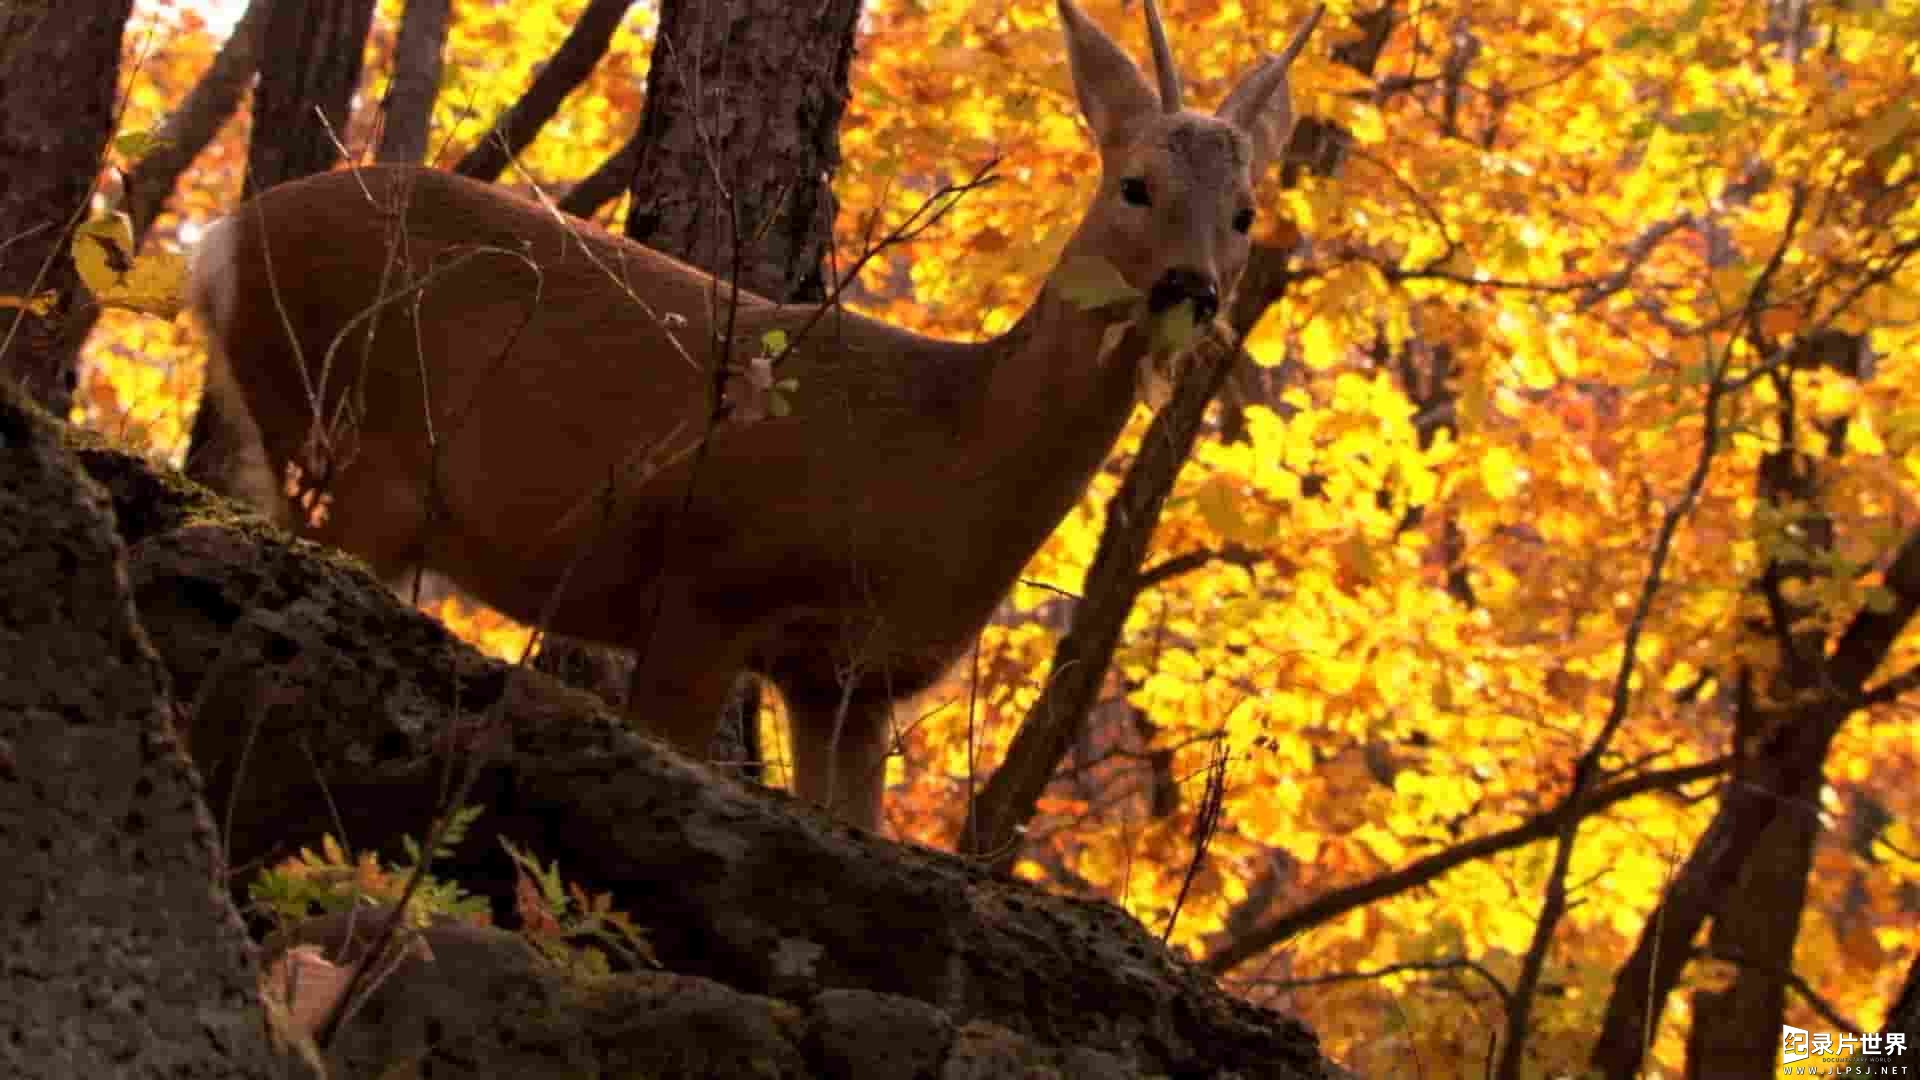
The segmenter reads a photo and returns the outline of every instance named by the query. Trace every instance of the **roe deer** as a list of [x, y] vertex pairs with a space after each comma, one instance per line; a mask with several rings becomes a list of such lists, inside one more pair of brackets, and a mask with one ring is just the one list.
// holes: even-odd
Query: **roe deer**
[[[878, 826], [892, 702], [929, 686], [966, 648], [1031, 555], [1080, 497], [1131, 413], [1147, 332], [1119, 333], [1138, 312], [1078, 294], [1057, 269], [1029, 312], [1000, 338], [971, 344], [933, 340], [842, 310], [772, 304], [654, 251], [492, 186], [421, 167], [367, 167], [306, 178], [266, 191], [209, 234], [194, 261], [193, 303], [212, 336], [208, 394], [266, 453], [250, 482], [230, 475], [223, 486], [278, 501], [282, 481], [305, 501], [304, 531], [362, 557], [388, 579], [425, 564], [514, 618], [638, 652], [627, 711], [638, 724], [696, 755], [707, 748], [735, 674], [752, 669], [778, 686], [790, 710], [798, 792], [869, 831]], [[1151, 317], [1210, 325], [1247, 259], [1255, 179], [1287, 142], [1294, 122], [1286, 73], [1318, 13], [1284, 51], [1251, 71], [1213, 116], [1187, 110], [1153, 2], [1146, 3], [1158, 87], [1070, 0], [1058, 0], [1077, 98], [1098, 145], [1103, 178], [1060, 264], [1101, 260], [1142, 298]], [[714, 375], [718, 357], [760, 354], [779, 348], [778, 375], [797, 380], [773, 416], [717, 407], [766, 376]]]

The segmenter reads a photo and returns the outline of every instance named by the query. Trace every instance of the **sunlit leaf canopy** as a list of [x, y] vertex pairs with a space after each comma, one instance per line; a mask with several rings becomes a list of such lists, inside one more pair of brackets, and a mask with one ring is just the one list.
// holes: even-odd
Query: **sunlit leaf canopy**
[[[1023, 870], [1057, 887], [1107, 895], [1159, 929], [1182, 894], [1208, 765], [1227, 750], [1223, 813], [1170, 936], [1200, 954], [1255, 891], [1275, 910], [1548, 809], [1608, 711], [1655, 534], [1701, 458], [1707, 382], [1729, 379], [1705, 485], [1680, 526], [1631, 671], [1630, 707], [1609, 761], [1686, 765], [1727, 752], [1730, 672], [1777, 662], [1753, 583], [1770, 559], [1807, 558], [1813, 570], [1793, 591], [1829, 635], [1876, 602], [1888, 552], [1920, 522], [1920, 212], [1913, 197], [1920, 73], [1920, 2], [1822, 6], [1803, 43], [1787, 48], [1761, 2], [1553, 5], [1426, 0], [1404, 11], [1371, 78], [1342, 65], [1330, 48], [1357, 34], [1352, 7], [1337, 2], [1293, 77], [1298, 110], [1352, 134], [1336, 176], [1289, 170], [1262, 183], [1256, 239], [1297, 244], [1300, 275], [1246, 344], [1267, 375], [1237, 441], [1209, 438], [1184, 472], [1149, 561], [1208, 551], [1223, 555], [1149, 589], [1135, 611], [1094, 730], [1043, 808]], [[868, 0], [837, 180], [841, 266], [936, 187], [998, 158], [999, 183], [965, 198], [936, 231], [866, 267], [854, 301], [890, 321], [953, 337], [988, 335], [1009, 326], [1046, 276], [1092, 190], [1099, 167], [1074, 103], [1051, 0]], [[1852, 716], [1828, 765], [1821, 840], [1797, 962], [1848, 1016], [1879, 1017], [1920, 938], [1920, 747], [1912, 704], [1889, 704]], [[907, 734], [888, 808], [897, 835], [951, 846], [970, 783], [992, 768], [1043, 682], [1050, 650], [1100, 534], [1101, 510], [1145, 423], [1141, 413], [1111, 468], [1052, 537], [951, 683], [899, 713]], [[1713, 805], [1657, 794], [1621, 803], [1585, 827], [1572, 872], [1577, 901], [1557, 942], [1536, 1039], [1543, 1068], [1583, 1062], [1612, 975]], [[1318, 926], [1243, 972], [1282, 979], [1464, 954], [1509, 978], [1528, 942], [1551, 851], [1536, 843]], [[1426, 977], [1405, 975], [1269, 996], [1314, 1023], [1330, 1052], [1363, 1072], [1479, 1059], [1498, 1003]], [[178, 456], [198, 379], [197, 338], [184, 326], [113, 313], [101, 322], [77, 413], [90, 424], [163, 456]], [[567, 32], [578, 0], [458, 4], [435, 131], [442, 163], [468, 148]], [[513, 182], [562, 185], [589, 172], [630, 134], [644, 80], [652, 12], [639, 4], [606, 61], [527, 154]], [[1193, 105], [1209, 109], [1262, 53], [1280, 48], [1307, 5], [1162, 0]], [[190, 5], [142, 0], [130, 38], [126, 131], [149, 130], [183, 96], [218, 44]], [[173, 246], [235, 199], [246, 148], [241, 120], [199, 161], [154, 242]], [[1786, 434], [1816, 461], [1832, 546], [1808, 551], [1794, 508], [1760, 500], [1757, 472]], [[1821, 328], [1865, 337], [1871, 370], [1805, 363], [1778, 377], [1755, 369], [1784, 344]], [[1140, 58], [1148, 54], [1136, 7], [1088, 0], [1086, 8]], [[382, 0], [364, 105], [379, 101], [400, 2]], [[1655, 1057], [1677, 1066], [1688, 1017], [1676, 996]], [[483, 614], [454, 621], [505, 650], [512, 631]], [[1907, 634], [1884, 670], [1920, 663], [1920, 638]], [[346, 141], [367, 142], [370, 107]]]

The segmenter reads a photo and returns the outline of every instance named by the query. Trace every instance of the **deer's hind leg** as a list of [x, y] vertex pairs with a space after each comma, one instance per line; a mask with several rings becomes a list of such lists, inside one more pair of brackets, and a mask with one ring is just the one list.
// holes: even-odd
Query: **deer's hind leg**
[[625, 709], [629, 721], [642, 732], [663, 738], [683, 754], [706, 762], [738, 675], [747, 668], [747, 648], [741, 629], [670, 593], [663, 601], [652, 597], [650, 590], [640, 589], [632, 602], [643, 612], [657, 605], [658, 615], [648, 619], [656, 625], [628, 643], [636, 658]]
[[846, 823], [877, 833], [880, 827], [886, 763], [892, 740], [892, 701], [869, 688], [856, 686], [851, 694], [811, 693], [782, 686], [790, 717], [792, 753], [796, 794], [822, 807]]

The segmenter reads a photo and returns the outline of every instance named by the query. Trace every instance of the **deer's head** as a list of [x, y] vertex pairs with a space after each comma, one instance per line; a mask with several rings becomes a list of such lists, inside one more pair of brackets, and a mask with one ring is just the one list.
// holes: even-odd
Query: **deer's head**
[[1093, 205], [1068, 250], [1078, 254], [1098, 255], [1113, 264], [1130, 285], [1144, 293], [1154, 315], [1190, 300], [1195, 321], [1207, 325], [1233, 290], [1246, 263], [1255, 212], [1253, 185], [1273, 156], [1284, 150], [1295, 122], [1286, 70], [1311, 27], [1311, 20], [1284, 53], [1268, 59], [1246, 75], [1212, 116], [1183, 107], [1179, 77], [1153, 0], [1144, 3], [1158, 78], [1157, 88], [1114, 41], [1069, 0], [1059, 0], [1078, 100], [1099, 146], [1103, 175]]

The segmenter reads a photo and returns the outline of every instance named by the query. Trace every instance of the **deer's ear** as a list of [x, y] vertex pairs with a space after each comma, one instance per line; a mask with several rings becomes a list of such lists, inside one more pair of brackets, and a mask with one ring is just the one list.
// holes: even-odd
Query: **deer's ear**
[[1292, 56], [1284, 54], [1269, 59], [1251, 72], [1240, 82], [1217, 111], [1216, 116], [1249, 135], [1254, 143], [1254, 174], [1257, 179], [1265, 165], [1285, 149], [1294, 129], [1295, 119], [1287, 71]]
[[1292, 63], [1302, 52], [1325, 11], [1324, 4], [1315, 7], [1301, 24], [1281, 53], [1268, 59], [1243, 78], [1217, 111], [1216, 116], [1249, 135], [1254, 143], [1254, 174], [1256, 178], [1267, 163], [1283, 153], [1292, 135], [1296, 117], [1292, 104], [1288, 71]]
[[1120, 140], [1123, 134], [1160, 110], [1159, 96], [1136, 65], [1114, 41], [1070, 0], [1057, 0], [1065, 31], [1074, 82], [1081, 109], [1102, 149]]

